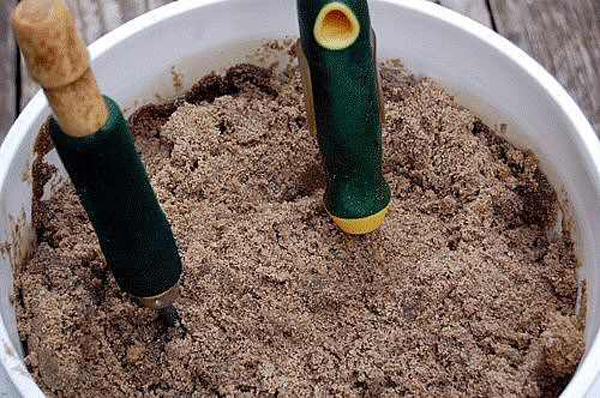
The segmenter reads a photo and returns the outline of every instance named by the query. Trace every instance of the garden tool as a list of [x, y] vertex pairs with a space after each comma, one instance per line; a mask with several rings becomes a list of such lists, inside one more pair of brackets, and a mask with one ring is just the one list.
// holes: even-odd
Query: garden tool
[[297, 47], [302, 74], [309, 126], [316, 135], [324, 162], [327, 179], [327, 185], [324, 199], [326, 210], [341, 229], [349, 234], [364, 234], [376, 230], [383, 222], [391, 200], [390, 188], [384, 178], [382, 168], [382, 130], [383, 110], [376, 60], [375, 35], [372, 31], [367, 0], [298, 0], [297, 5], [300, 30], [300, 39]]
[[77, 33], [75, 21], [63, 0], [23, 0], [16, 8], [12, 17], [13, 27], [31, 77], [42, 86], [54, 114], [50, 122], [50, 134], [55, 147], [76, 189], [79, 199], [86, 211], [97, 235], [103, 253], [119, 287], [139, 300], [143, 306], [157, 309], [167, 324], [173, 325], [178, 317], [173, 302], [178, 295], [182, 266], [177, 247], [168, 221], [158, 202], [143, 165], [134, 146], [134, 139], [116, 102], [100, 93], [95, 77], [90, 67], [89, 52]]

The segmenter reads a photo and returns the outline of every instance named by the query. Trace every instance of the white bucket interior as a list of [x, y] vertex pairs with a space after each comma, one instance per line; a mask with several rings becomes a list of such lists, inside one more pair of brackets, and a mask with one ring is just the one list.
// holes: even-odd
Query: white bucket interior
[[[587, 280], [588, 292], [587, 299], [586, 358], [563, 396], [600, 396], [600, 343], [594, 344], [600, 325], [600, 251], [595, 244], [600, 241], [600, 144], [581, 112], [555, 80], [521, 51], [489, 30], [459, 15], [426, 2], [394, 0], [375, 0], [370, 3], [373, 25], [378, 37], [379, 58], [401, 58], [414, 73], [434, 77], [456, 94], [460, 102], [482, 115], [484, 120], [492, 125], [507, 124], [507, 138], [515, 144], [534, 150], [540, 158], [542, 167], [567, 203], [574, 222], [579, 259], [581, 263], [580, 278]], [[267, 39], [297, 37], [295, 0], [200, 0], [174, 3], [136, 19], [101, 39], [92, 46], [93, 65], [103, 91], [128, 110], [155, 99], [157, 95], [167, 98], [177, 94], [173, 84], [172, 67], [183, 76], [183, 90], [206, 73], [246, 59], [244, 55]], [[31, 185], [30, 168], [34, 157], [33, 146], [39, 128], [49, 113], [44, 97], [39, 93], [28, 106], [13, 127], [0, 151], [0, 352], [0, 395], [34, 397], [42, 394], [23, 366], [12, 299], [12, 270], [31, 247]]]

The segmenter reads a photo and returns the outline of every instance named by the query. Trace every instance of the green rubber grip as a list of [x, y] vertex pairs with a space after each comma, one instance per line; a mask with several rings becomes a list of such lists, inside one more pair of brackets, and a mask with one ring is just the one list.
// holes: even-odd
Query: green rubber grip
[[95, 230], [103, 253], [119, 287], [126, 292], [137, 297], [153, 297], [166, 292], [178, 282], [182, 271], [181, 261], [170, 225], [158, 202], [140, 158], [135, 149], [133, 136], [117, 104], [109, 98], [105, 97], [109, 112], [109, 117], [104, 127], [94, 134], [80, 138], [65, 135], [53, 118], [50, 123], [50, 134], [59, 155]]
[[[371, 27], [367, 0], [297, 0], [301, 48], [308, 68], [310, 93], [304, 93], [313, 97], [307, 102], [313, 105], [314, 122], [320, 149], [324, 159], [327, 178], [325, 201], [326, 208], [332, 216], [347, 219], [359, 219], [371, 216], [387, 208], [391, 199], [390, 189], [384, 178], [382, 170], [382, 109], [375, 51], [375, 37]], [[351, 10], [359, 24], [360, 30], [351, 45], [342, 49], [328, 49], [318, 42], [315, 35], [315, 24], [325, 8], [341, 4]]]

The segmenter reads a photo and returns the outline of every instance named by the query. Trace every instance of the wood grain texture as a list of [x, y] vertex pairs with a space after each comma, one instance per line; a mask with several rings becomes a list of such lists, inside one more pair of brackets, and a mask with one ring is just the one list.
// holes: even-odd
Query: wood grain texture
[[15, 81], [17, 64], [16, 49], [11, 28], [10, 27], [10, 14], [13, 8], [16, 4], [16, 0], [4, 0], [0, 6], [0, 105], [0, 143], [2, 142], [16, 115], [16, 105], [17, 97]]
[[492, 27], [492, 18], [485, 0], [438, 0], [438, 4], [458, 12], [475, 20], [488, 27]]
[[586, 114], [600, 136], [600, 2], [596, 0], [491, 0], [490, 4], [498, 31], [534, 57], [554, 75], [566, 88]]
[[[83, 39], [88, 45], [106, 33], [116, 28], [122, 24], [150, 10], [171, 2], [171, 0], [66, 0], [69, 7], [74, 14], [76, 18], [80, 34]], [[39, 89], [39, 87], [28, 75], [22, 59], [21, 60], [21, 93], [20, 108], [22, 109]]]

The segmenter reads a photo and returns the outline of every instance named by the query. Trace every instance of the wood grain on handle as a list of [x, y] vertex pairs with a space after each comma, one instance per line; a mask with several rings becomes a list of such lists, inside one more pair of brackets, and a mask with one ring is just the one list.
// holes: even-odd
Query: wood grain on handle
[[84, 43], [78, 35], [74, 18], [63, 0], [24, 0], [19, 3], [12, 15], [12, 23], [18, 43], [24, 56], [29, 73], [43, 88], [60, 126], [66, 134], [78, 137], [93, 134], [105, 124], [108, 117], [108, 109], [98, 88], [96, 80], [90, 68], [89, 54]]

